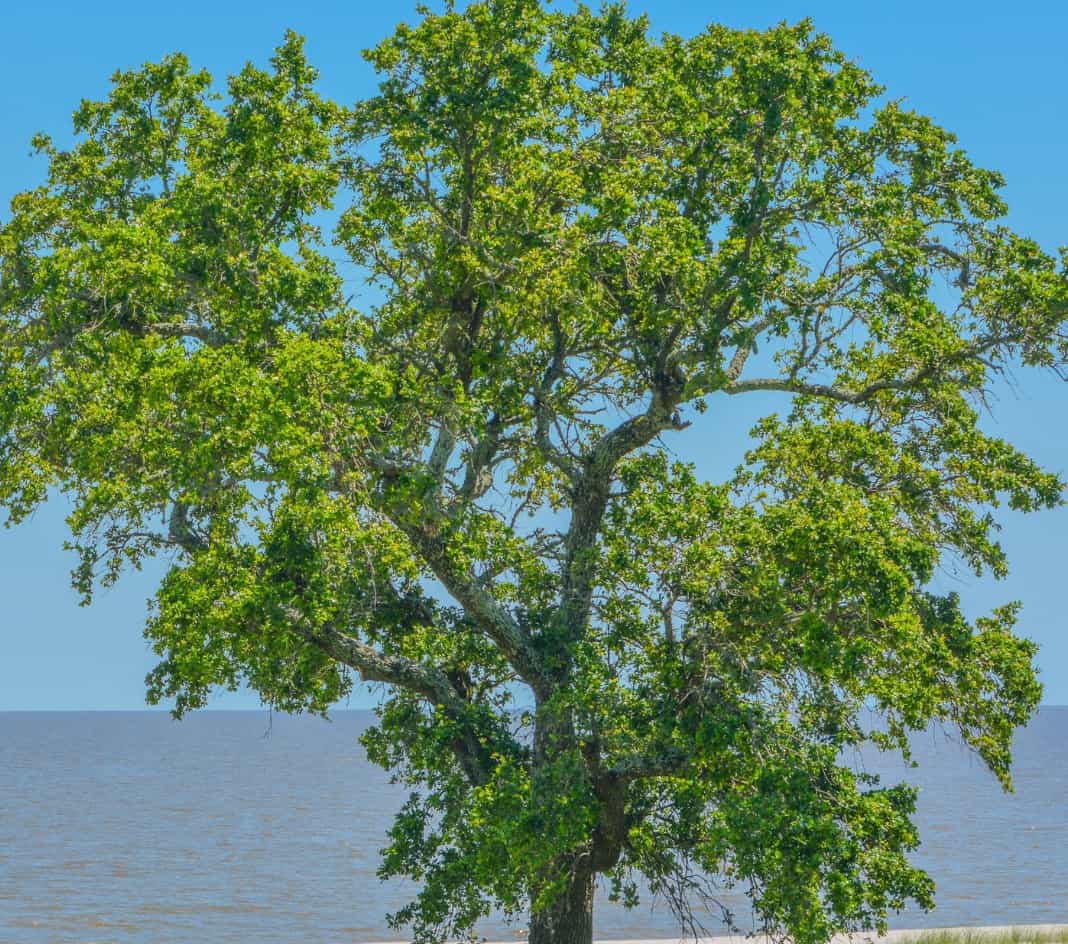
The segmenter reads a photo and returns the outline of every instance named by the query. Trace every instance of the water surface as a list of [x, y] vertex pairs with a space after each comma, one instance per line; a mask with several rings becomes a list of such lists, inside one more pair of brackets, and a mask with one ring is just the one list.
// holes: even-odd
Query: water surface
[[[374, 717], [368, 712], [336, 712], [333, 721], [250, 712], [201, 712], [177, 724], [162, 712], [131, 713], [0, 713], [0, 942], [7, 944], [94, 942], [173, 944], [326, 944], [397, 939], [383, 916], [409, 899], [411, 888], [401, 881], [381, 882], [374, 875], [386, 827], [405, 794], [367, 761], [355, 737]], [[915, 771], [889, 758], [857, 758], [866, 769], [919, 785], [922, 847], [916, 858], [938, 881], [937, 910], [930, 914], [907, 912], [891, 921], [897, 927], [1068, 922], [1068, 708], [1046, 708], [1017, 738], [1016, 795], [1006, 795], [976, 759], [939, 733], [917, 738]], [[602, 894], [594, 922], [599, 938], [677, 937], [677, 927], [665, 905], [644, 903], [630, 913], [605, 902]], [[492, 939], [518, 938], [517, 930], [495, 919], [480, 929]], [[734, 898], [739, 924], [752, 926], [743, 899]]]

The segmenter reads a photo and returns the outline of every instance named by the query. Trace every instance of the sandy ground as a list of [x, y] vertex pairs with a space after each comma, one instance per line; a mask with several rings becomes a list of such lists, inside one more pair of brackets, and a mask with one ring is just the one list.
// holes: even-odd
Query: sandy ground
[[[871, 933], [837, 936], [831, 940], [833, 944], [897, 944], [904, 940], [913, 939], [920, 935], [945, 932], [950, 933], [959, 932], [975, 936], [996, 935], [1013, 931], [1025, 936], [1029, 931], [1037, 936], [1060, 932], [1068, 932], [1068, 925], [1055, 924], [1033, 925], [957, 927], [922, 929], [902, 929], [892, 930], [881, 936]], [[707, 937], [696, 939], [690, 937], [678, 938], [613, 940], [609, 939], [595, 939], [595, 944], [773, 944], [764, 937], [728, 936]], [[491, 942], [491, 944], [522, 944], [523, 938], [518, 936], [515, 940], [504, 942]], [[398, 942], [381, 942], [381, 944], [398, 944]]]
[[[951, 933], [958, 932], [976, 936], [1002, 934], [1013, 930], [1025, 936], [1029, 932], [1039, 935], [1068, 931], [1068, 925], [1052, 924], [1030, 925], [970, 927], [955, 927], [931, 929], [903, 929], [891, 930], [881, 937], [873, 932], [853, 935], [839, 935], [832, 939], [833, 944], [893, 944], [925, 934], [946, 932]], [[771, 944], [767, 939], [759, 937], [748, 938], [742, 935], [699, 938], [700, 944]], [[694, 944], [694, 938], [616, 941], [598, 940], [595, 944]]]

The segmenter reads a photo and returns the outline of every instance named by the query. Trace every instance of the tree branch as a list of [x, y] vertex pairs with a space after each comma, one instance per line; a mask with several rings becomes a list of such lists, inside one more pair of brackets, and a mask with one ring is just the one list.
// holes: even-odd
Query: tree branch
[[447, 540], [443, 533], [450, 525], [449, 513], [440, 506], [436, 487], [415, 497], [391, 494], [395, 485], [418, 468], [385, 457], [370, 449], [354, 458], [369, 465], [379, 476], [383, 485], [374, 503], [378, 510], [406, 536], [421, 559], [470, 618], [498, 647], [521, 678], [537, 691], [544, 690], [543, 662], [529, 634], [506, 608], [499, 603], [474, 574], [467, 573], [450, 558]]
[[607, 775], [621, 782], [662, 777], [677, 777], [686, 775], [691, 758], [681, 750], [670, 749], [656, 755], [641, 755], [623, 759], [605, 771]]
[[582, 460], [581, 471], [575, 478], [572, 490], [572, 520], [565, 539], [565, 556], [560, 610], [567, 638], [574, 638], [582, 632], [589, 618], [595, 574], [595, 556], [593, 552], [610, 496], [610, 486], [617, 464], [623, 457], [647, 444], [666, 429], [683, 429], [691, 424], [679, 420], [676, 410], [685, 389], [685, 379], [680, 372], [665, 367], [666, 352], [661, 352], [648, 408], [642, 413], [623, 422], [602, 437]]
[[899, 377], [885, 378], [854, 389], [826, 384], [812, 383], [784, 378], [760, 378], [736, 382], [721, 389], [731, 395], [757, 391], [776, 391], [835, 400], [841, 402], [855, 405], [865, 402], [878, 393], [885, 390], [907, 391], [915, 388], [924, 381], [937, 376], [948, 367], [968, 362], [981, 360], [984, 354], [997, 347], [1023, 340], [1022, 332], [989, 337], [975, 342], [937, 362], [933, 362]]
[[363, 681], [387, 683], [410, 691], [447, 710], [461, 714], [466, 710], [467, 704], [453, 688], [446, 674], [435, 667], [422, 664], [403, 657], [386, 654], [329, 624], [319, 627], [312, 627], [296, 607], [287, 607], [282, 611], [293, 631], [338, 661], [357, 671]]
[[949, 247], [937, 242], [920, 244], [919, 248], [924, 251], [942, 254], [950, 259], [959, 266], [959, 274], [955, 284], [961, 289], [971, 286], [971, 260], [965, 255]]
[[464, 480], [459, 490], [461, 498], [469, 502], [480, 497], [492, 486], [492, 466], [499, 446], [501, 430], [504, 424], [499, 413], [494, 413], [487, 422], [485, 432], [472, 447], [467, 462]]
[[404, 532], [427, 565], [449, 593], [463, 608], [465, 612], [474, 622], [498, 647], [522, 678], [537, 691], [544, 691], [544, 675], [541, 657], [534, 647], [530, 636], [507, 610], [470, 574], [465, 573], [450, 559], [446, 541], [442, 538], [438, 523], [448, 519], [434, 503], [424, 510], [429, 513], [415, 516], [394, 510], [390, 517], [394, 524]]
[[208, 540], [193, 528], [188, 517], [188, 506], [180, 499], [175, 501], [168, 522], [168, 540], [177, 545], [190, 554], [206, 549], [209, 544]]
[[547, 403], [553, 387], [563, 375], [567, 354], [563, 334], [558, 318], [554, 313], [551, 318], [554, 341], [554, 350], [553, 355], [543, 374], [539, 384], [533, 393], [535, 412], [535, 428], [534, 435], [535, 443], [546, 461], [561, 471], [571, 480], [576, 476], [575, 464], [567, 454], [552, 443], [550, 432], [554, 417]]
[[222, 346], [229, 342], [229, 338], [220, 332], [203, 324], [192, 322], [170, 323], [154, 323], [139, 326], [131, 332], [141, 336], [152, 334], [168, 338], [189, 338], [198, 340], [210, 346]]
[[[320, 649], [333, 659], [356, 670], [363, 681], [385, 683], [410, 692], [441, 708], [452, 718], [462, 722], [468, 718], [470, 705], [455, 689], [447, 674], [440, 669], [399, 656], [386, 654], [329, 624], [313, 628], [295, 607], [284, 607], [283, 612], [292, 630], [310, 644]], [[470, 784], [477, 785], [484, 783], [488, 777], [488, 767], [484, 749], [473, 732], [466, 728], [450, 745]]]

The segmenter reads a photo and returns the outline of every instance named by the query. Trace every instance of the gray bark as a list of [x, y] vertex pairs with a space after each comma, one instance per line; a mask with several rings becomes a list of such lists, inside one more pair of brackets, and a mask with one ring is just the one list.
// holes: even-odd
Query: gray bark
[[571, 873], [569, 882], [562, 894], [547, 907], [532, 914], [529, 931], [529, 944], [592, 944], [593, 924], [594, 875], [589, 868], [576, 863]]

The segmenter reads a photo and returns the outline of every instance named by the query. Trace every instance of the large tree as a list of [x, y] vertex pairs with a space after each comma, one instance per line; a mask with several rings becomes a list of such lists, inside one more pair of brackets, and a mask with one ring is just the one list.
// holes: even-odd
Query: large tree
[[[370, 756], [413, 788], [391, 831], [381, 874], [415, 876], [422, 890], [394, 919], [424, 939], [465, 932], [492, 907], [530, 916], [530, 942], [589, 942], [597, 876], [628, 902], [643, 884], [680, 908], [712, 878], [748, 891], [761, 926], [810, 944], [840, 929], [878, 927], [909, 898], [929, 905], [932, 882], [912, 864], [914, 791], [855, 772], [843, 757], [864, 744], [907, 753], [907, 734], [935, 722], [953, 727], [1008, 787], [1011, 735], [1038, 703], [1032, 643], [1013, 635], [1015, 604], [970, 623], [956, 598], [931, 591], [936, 567], [950, 559], [999, 577], [1007, 566], [994, 535], [997, 504], [1027, 511], [1060, 503], [1062, 482], [979, 424], [985, 396], [1002, 370], [1065, 362], [1068, 278], [1055, 260], [1001, 224], [1000, 175], [975, 167], [941, 127], [894, 102], [808, 23], [756, 32], [713, 27], [693, 38], [656, 37], [618, 6], [555, 13], [534, 0], [485, 0], [404, 26], [366, 54], [381, 77], [377, 95], [344, 108], [320, 98], [299, 37], [288, 36], [265, 71], [246, 65], [219, 96], [181, 54], [116, 76], [107, 100], [81, 104], [70, 149], [39, 137], [48, 182], [16, 198], [0, 234], [0, 500], [17, 522], [58, 489], [70, 496], [76, 584], [84, 594], [157, 554], [169, 562], [145, 631], [162, 660], [148, 678], [149, 701], [174, 698], [177, 715], [204, 704], [214, 686], [249, 685], [277, 709], [325, 712], [358, 678], [383, 685], [379, 722], [363, 739]], [[734, 476], [719, 483], [669, 456], [671, 443], [700, 433], [715, 450], [726, 397], [777, 392], [781, 411], [760, 422]]]

